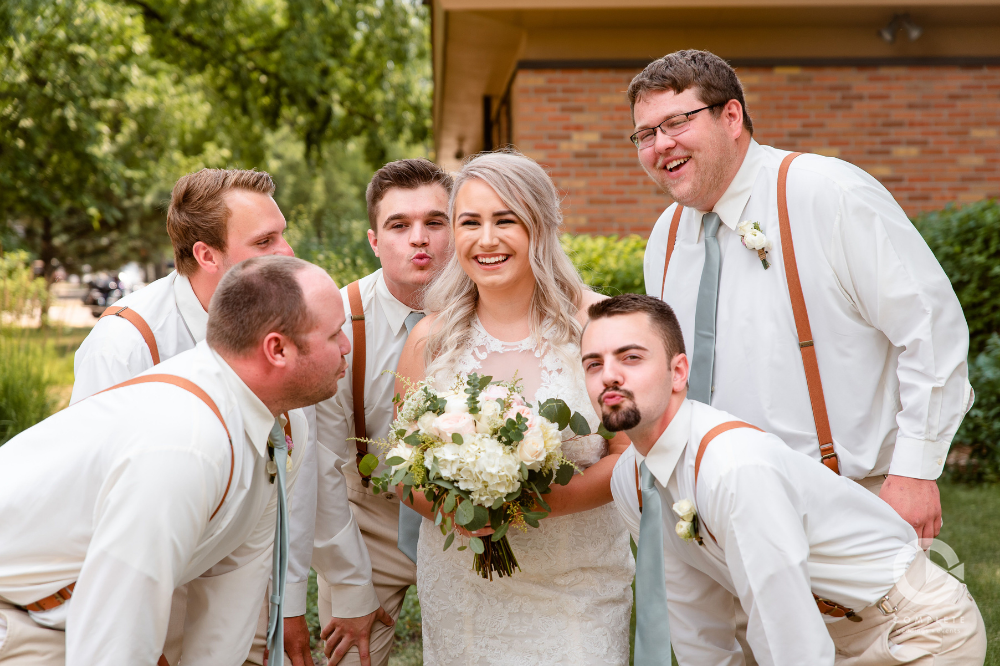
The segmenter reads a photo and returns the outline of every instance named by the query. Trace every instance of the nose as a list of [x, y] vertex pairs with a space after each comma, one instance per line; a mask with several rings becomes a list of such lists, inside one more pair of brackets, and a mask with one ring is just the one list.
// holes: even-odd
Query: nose
[[338, 335], [339, 348], [342, 356], [346, 356], [351, 350], [351, 343], [346, 334], [342, 329]]
[[625, 381], [621, 366], [615, 359], [606, 360], [602, 368], [602, 382], [605, 387], [616, 386], [622, 386]]
[[295, 256], [294, 251], [287, 242], [283, 236], [281, 236], [276, 244], [274, 254], [288, 256]]
[[498, 243], [495, 226], [492, 221], [486, 221], [481, 228], [482, 229], [479, 241], [479, 245], [485, 249], [495, 247]]
[[676, 146], [677, 143], [674, 137], [669, 136], [658, 127], [656, 129], [656, 134], [654, 140], [654, 150], [658, 153], [664, 153]]
[[419, 221], [411, 226], [409, 237], [409, 242], [411, 246], [418, 247], [423, 247], [429, 245], [429, 235], [427, 225]]

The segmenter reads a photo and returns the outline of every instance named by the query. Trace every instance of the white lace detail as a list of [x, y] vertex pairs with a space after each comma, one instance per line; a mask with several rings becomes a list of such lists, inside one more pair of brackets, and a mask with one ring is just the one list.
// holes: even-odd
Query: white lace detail
[[[541, 527], [522, 533], [512, 529], [508, 534], [521, 568], [513, 577], [484, 581], [473, 571], [471, 550], [457, 551], [467, 540], [459, 537], [448, 551], [442, 551], [444, 538], [428, 519], [422, 522], [418, 551], [417, 581], [422, 612], [424, 663], [428, 666], [522, 666], [526, 664], [626, 665], [629, 657], [628, 633], [632, 599], [630, 586], [635, 572], [627, 531], [613, 503], [590, 511], [541, 521]], [[585, 416], [595, 431], [598, 422], [584, 385], [582, 370], [568, 360], [580, 356], [578, 347], [558, 350], [544, 338], [537, 344], [532, 337], [518, 342], [503, 342], [489, 335], [476, 318], [468, 347], [448, 376], [438, 375], [438, 384], [450, 384], [456, 374], [474, 371], [493, 375], [496, 380], [510, 379], [516, 373], [524, 380], [525, 396], [534, 403], [557, 396]], [[565, 444], [566, 456], [583, 469], [607, 454], [607, 443], [597, 434]]]

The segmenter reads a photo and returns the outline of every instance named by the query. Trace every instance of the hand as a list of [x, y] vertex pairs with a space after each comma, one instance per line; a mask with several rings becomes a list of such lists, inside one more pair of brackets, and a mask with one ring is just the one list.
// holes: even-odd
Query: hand
[[289, 617], [284, 619], [284, 648], [291, 661], [292, 666], [315, 666], [312, 657], [310, 647], [310, 636], [305, 616]]
[[495, 530], [491, 527], [487, 526], [471, 532], [467, 530], [463, 527], [456, 524], [455, 529], [456, 532], [465, 537], [478, 537], [482, 538], [493, 534]]
[[387, 626], [393, 626], [394, 622], [390, 615], [380, 606], [377, 610], [368, 615], [355, 618], [331, 618], [330, 622], [324, 627], [321, 633], [321, 639], [325, 641], [324, 652], [329, 659], [328, 666], [336, 666], [352, 646], [357, 645], [362, 666], [371, 666], [369, 647], [371, 628], [376, 619], [380, 621]]
[[908, 523], [913, 526], [923, 546], [929, 547], [931, 540], [940, 533], [942, 518], [939, 490], [935, 480], [925, 480], [893, 475], [888, 475], [878, 496], [888, 504]]

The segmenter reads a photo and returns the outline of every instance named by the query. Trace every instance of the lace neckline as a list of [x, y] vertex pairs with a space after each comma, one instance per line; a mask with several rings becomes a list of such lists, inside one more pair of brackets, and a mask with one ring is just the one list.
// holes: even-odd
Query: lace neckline
[[472, 325], [475, 331], [485, 338], [491, 348], [501, 347], [504, 351], [527, 350], [533, 350], [536, 346], [536, 342], [531, 334], [521, 340], [512, 342], [501, 340], [490, 334], [482, 323], [477, 314], [473, 314]]

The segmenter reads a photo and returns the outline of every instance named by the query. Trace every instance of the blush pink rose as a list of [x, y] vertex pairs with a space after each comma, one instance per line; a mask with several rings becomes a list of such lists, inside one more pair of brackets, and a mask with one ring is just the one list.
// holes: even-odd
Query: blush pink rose
[[487, 386], [484, 390], [480, 392], [479, 397], [480, 401], [485, 401], [506, 400], [510, 392], [506, 387], [496, 384]]
[[520, 414], [525, 418], [528, 423], [529, 428], [536, 425], [536, 417], [529, 408], [523, 405], [515, 405], [504, 415], [504, 419], [516, 419], [516, 415]]
[[433, 420], [433, 428], [440, 432], [444, 439], [450, 439], [451, 434], [470, 435], [475, 434], [476, 430], [476, 423], [474, 417], [470, 414], [466, 412], [446, 412]]

